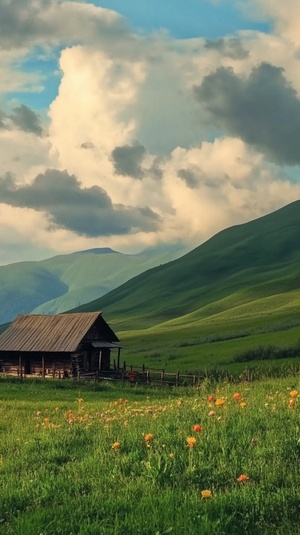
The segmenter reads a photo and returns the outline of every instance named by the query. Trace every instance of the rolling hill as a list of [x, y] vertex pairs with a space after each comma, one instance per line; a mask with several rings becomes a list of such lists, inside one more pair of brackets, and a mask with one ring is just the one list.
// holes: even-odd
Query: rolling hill
[[291, 311], [300, 317], [300, 241], [299, 237], [300, 225], [300, 201], [298, 200], [272, 213], [248, 223], [231, 227], [220, 232], [206, 242], [187, 254], [166, 264], [151, 269], [135, 277], [101, 298], [79, 307], [78, 311], [103, 310], [117, 329], [124, 331], [135, 329], [176, 329], [198, 324], [202, 321], [221, 319], [225, 315], [237, 318], [273, 314], [276, 310]]
[[149, 248], [140, 253], [131, 255], [119, 253], [109, 248], [102, 248], [87, 250], [65, 255], [60, 255], [41, 261], [21, 262], [0, 267], [0, 298], [1, 302], [0, 315], [0, 324], [8, 323], [19, 313], [44, 313], [49, 314], [63, 312], [101, 296], [138, 274], [152, 267], [163, 263], [175, 258], [184, 253], [184, 249], [175, 246], [169, 249], [159, 248]]

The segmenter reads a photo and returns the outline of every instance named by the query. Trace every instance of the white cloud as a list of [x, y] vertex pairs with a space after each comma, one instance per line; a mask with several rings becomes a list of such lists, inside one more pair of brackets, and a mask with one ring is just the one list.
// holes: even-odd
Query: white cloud
[[[238, 41], [211, 43], [207, 48], [203, 38], [178, 41], [163, 33], [149, 36], [131, 33], [117, 13], [79, 2], [20, 1], [9, 0], [11, 29], [3, 28], [0, 40], [3, 49], [0, 53], [0, 72], [8, 84], [0, 82], [0, 91], [28, 89], [36, 91], [43, 82], [43, 76], [35, 73], [23, 73], [15, 62], [31, 51], [34, 45], [43, 45], [50, 54], [59, 43], [62, 48], [60, 55], [61, 82], [58, 95], [49, 107], [46, 134], [42, 137], [14, 129], [0, 131], [0, 176], [10, 173], [16, 176], [18, 184], [32, 184], [37, 176], [49, 168], [75, 175], [83, 188], [101, 187], [115, 206], [120, 204], [138, 209], [147, 206], [160, 216], [162, 223], [156, 232], [132, 232], [121, 236], [83, 237], [64, 229], [51, 227], [45, 213], [26, 208], [15, 208], [0, 204], [0, 223], [6, 238], [1, 240], [0, 264], [6, 253], [12, 255], [11, 244], [22, 252], [27, 242], [29, 251], [67, 252], [99, 246], [106, 246], [130, 252], [163, 241], [187, 241], [195, 246], [223, 228], [259, 217], [300, 197], [300, 185], [289, 181], [281, 170], [239, 139], [215, 130], [202, 106], [194, 97], [193, 86], [201, 85], [203, 78], [220, 67], [231, 68], [237, 76], [248, 76], [253, 67], [265, 62], [284, 69], [284, 75], [300, 96], [300, 72], [296, 49], [296, 36], [291, 44], [292, 26], [274, 0], [263, 2], [270, 17], [273, 7], [278, 31], [273, 36], [256, 32], [241, 32], [237, 34]], [[140, 177], [117, 173], [111, 153], [118, 147], [131, 147], [139, 145], [146, 148], [139, 161]], [[294, 7], [297, 20], [297, 5], [288, 0], [290, 7]]]

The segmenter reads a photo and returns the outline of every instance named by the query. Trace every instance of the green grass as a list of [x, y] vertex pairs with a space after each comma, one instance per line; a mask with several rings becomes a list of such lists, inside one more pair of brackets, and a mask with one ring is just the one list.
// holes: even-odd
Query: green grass
[[[167, 390], [144, 389], [135, 386], [87, 385], [50, 381], [0, 381], [1, 446], [0, 457], [1, 490], [0, 533], [6, 535], [152, 535], [158, 534], [191, 535], [200, 533], [204, 535], [265, 535], [271, 531], [277, 535], [295, 535], [299, 534], [299, 489], [300, 447], [299, 422], [300, 399], [296, 398], [294, 407], [290, 407], [290, 390], [300, 390], [299, 376], [234, 385], [206, 381], [194, 388]], [[207, 400], [210, 393], [226, 402], [221, 408]], [[242, 484], [236, 481], [241, 474], [246, 474], [250, 479]], [[197, 438], [194, 447], [188, 448], [187, 437]], [[202, 498], [202, 490], [211, 490], [211, 498]], [[150, 432], [154, 437], [146, 444], [144, 436]], [[195, 423], [204, 427], [200, 432], [193, 431]], [[241, 400], [232, 399], [235, 392], [240, 392]], [[116, 442], [120, 443], [115, 452], [112, 446]]]

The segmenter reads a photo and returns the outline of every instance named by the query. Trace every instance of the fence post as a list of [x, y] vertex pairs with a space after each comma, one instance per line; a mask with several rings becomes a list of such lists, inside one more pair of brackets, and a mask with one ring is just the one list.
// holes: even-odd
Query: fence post
[[176, 375], [176, 386], [178, 386], [179, 382], [179, 370], [177, 370]]
[[150, 384], [150, 372], [148, 369], [146, 373], [147, 375], [147, 384]]
[[162, 369], [161, 376], [161, 381], [163, 384], [164, 380], [164, 369]]

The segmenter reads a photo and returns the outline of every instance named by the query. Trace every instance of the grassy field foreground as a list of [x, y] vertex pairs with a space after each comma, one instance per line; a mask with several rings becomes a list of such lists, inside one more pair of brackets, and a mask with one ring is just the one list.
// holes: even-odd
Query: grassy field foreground
[[300, 475], [300, 391], [299, 376], [253, 383], [227, 384], [205, 382], [193, 389], [155, 390], [138, 387], [102, 385], [91, 387], [40, 382], [0, 382], [1, 411], [0, 470], [0, 533], [7, 535], [158, 535], [170, 533], [175, 535], [268, 534], [295, 535], [299, 533]]

